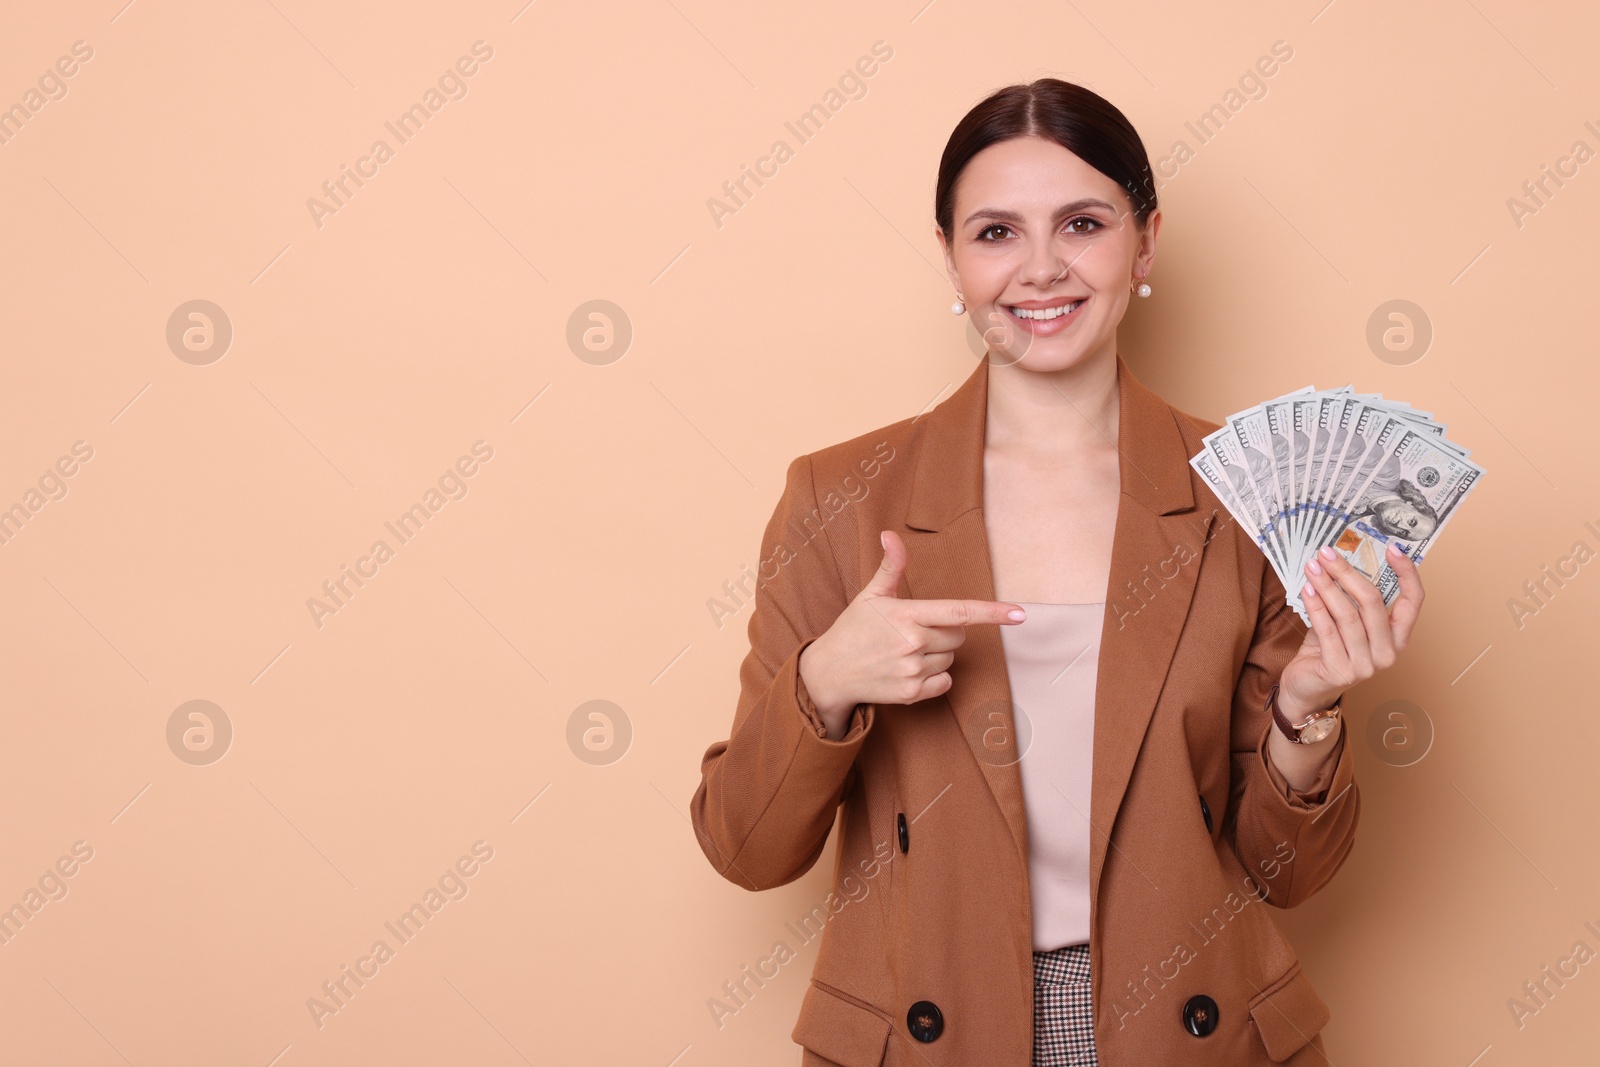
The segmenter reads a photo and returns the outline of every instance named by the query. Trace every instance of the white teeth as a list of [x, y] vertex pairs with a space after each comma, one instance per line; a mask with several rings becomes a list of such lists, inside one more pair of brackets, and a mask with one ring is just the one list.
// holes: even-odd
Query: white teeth
[[1012, 307], [1007, 308], [1012, 314], [1020, 318], [1038, 320], [1049, 320], [1071, 312], [1077, 308], [1083, 301], [1079, 300], [1059, 307], [1038, 310]]

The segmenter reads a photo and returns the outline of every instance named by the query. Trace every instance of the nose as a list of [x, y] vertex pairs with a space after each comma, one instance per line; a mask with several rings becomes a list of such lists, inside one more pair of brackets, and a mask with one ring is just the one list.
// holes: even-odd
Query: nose
[[1040, 288], [1046, 288], [1067, 275], [1070, 269], [1070, 264], [1062, 258], [1052, 241], [1042, 241], [1034, 244], [1030, 251], [1026, 265], [1022, 275], [1022, 279]]

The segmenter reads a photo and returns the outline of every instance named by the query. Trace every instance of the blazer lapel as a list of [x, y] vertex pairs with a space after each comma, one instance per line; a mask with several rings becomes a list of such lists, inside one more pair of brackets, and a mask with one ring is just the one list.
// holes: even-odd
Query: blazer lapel
[[[1215, 515], [1195, 516], [1187, 451], [1171, 409], [1137, 380], [1118, 354], [1120, 494], [1097, 673], [1091, 801], [1091, 897], [1096, 900], [1112, 828], [1193, 597], [1202, 547], [1208, 542]], [[907, 537], [906, 595], [926, 599], [994, 599], [992, 570], [983, 514], [983, 462], [989, 365], [985, 360], [948, 399], [920, 418], [918, 457], [905, 525], [924, 534]], [[1025, 811], [1009, 680], [998, 626], [971, 627], [951, 667], [953, 686], [945, 696], [1008, 826], [1025, 872], [1028, 852]]]

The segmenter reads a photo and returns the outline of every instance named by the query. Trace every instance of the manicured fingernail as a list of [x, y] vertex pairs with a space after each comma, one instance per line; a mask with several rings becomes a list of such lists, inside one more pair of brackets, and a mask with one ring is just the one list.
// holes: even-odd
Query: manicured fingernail
[[1331, 547], [1325, 546], [1320, 549], [1320, 554], [1325, 558], [1331, 560], [1337, 557], [1337, 553]]
[[1398, 557], [1404, 554], [1404, 553], [1398, 542], [1391, 542], [1388, 547], [1388, 552], [1392, 555]]
[[1309, 560], [1308, 566], [1314, 574], [1319, 574], [1323, 573], [1323, 569], [1316, 559]]
[[1014, 621], [1023, 621], [1026, 617], [1025, 611], [1021, 609], [1016, 609], [1008, 612], [1008, 618]]
[[1302, 595], [1306, 595], [1312, 597], [1316, 597], [1318, 594], [1314, 586], [1308, 582], [1301, 588]]

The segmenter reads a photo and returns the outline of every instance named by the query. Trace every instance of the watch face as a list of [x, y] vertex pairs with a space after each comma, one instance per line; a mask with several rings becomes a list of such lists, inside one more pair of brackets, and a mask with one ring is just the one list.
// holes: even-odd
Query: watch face
[[1334, 729], [1336, 717], [1332, 716], [1325, 716], [1314, 720], [1301, 728], [1301, 743], [1306, 744], [1316, 743], [1329, 735]]

